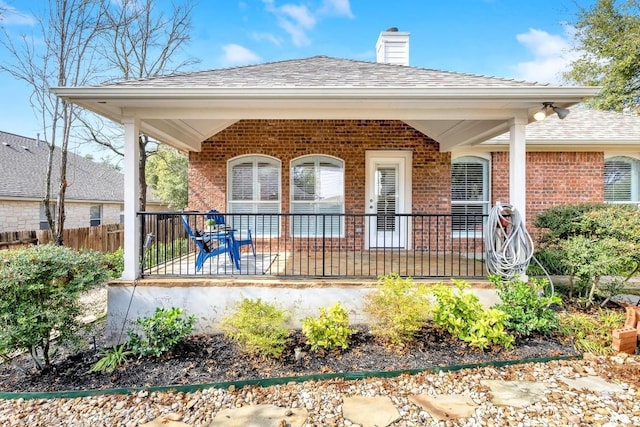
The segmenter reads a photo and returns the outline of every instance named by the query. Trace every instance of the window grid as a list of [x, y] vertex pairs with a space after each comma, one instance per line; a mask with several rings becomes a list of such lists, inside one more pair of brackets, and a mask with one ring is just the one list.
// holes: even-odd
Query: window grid
[[291, 210], [293, 214], [301, 214], [293, 216], [290, 231], [292, 236], [301, 237], [342, 237], [344, 233], [343, 219], [342, 215], [332, 215], [344, 213], [344, 164], [342, 160], [319, 155], [301, 157], [293, 161], [291, 168]]
[[452, 230], [457, 236], [481, 235], [484, 221], [484, 216], [488, 211], [489, 204], [488, 161], [478, 157], [466, 156], [454, 160], [451, 169]]

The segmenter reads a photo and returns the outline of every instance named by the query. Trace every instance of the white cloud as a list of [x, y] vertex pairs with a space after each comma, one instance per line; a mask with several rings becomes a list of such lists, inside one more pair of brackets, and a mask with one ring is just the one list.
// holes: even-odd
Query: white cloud
[[350, 18], [354, 18], [353, 14], [350, 7], [350, 0], [324, 0], [323, 5], [318, 12], [325, 15], [332, 15], [345, 17]]
[[270, 33], [261, 33], [253, 32], [255, 33], [251, 33], [251, 37], [255, 40], [258, 41], [267, 41], [279, 47], [282, 43], [281, 39]]
[[261, 59], [259, 56], [250, 50], [240, 45], [236, 44], [228, 44], [223, 46], [224, 54], [223, 60], [226, 65], [243, 65], [251, 63], [258, 63]]
[[310, 29], [314, 27], [316, 23], [316, 19], [304, 5], [298, 5], [286, 4], [279, 8], [281, 13], [295, 24], [295, 25], [305, 29]]
[[32, 15], [24, 13], [0, 0], [0, 10], [3, 13], [0, 13], [0, 23], [4, 25], [24, 25], [31, 26], [36, 24], [37, 22], [36, 18]]
[[532, 60], [519, 63], [515, 66], [517, 75], [517, 78], [529, 81], [535, 81], [545, 83], [560, 84], [562, 80], [562, 73], [568, 70], [571, 62], [577, 57], [577, 53], [571, 50], [572, 27], [567, 27], [564, 35], [554, 35], [542, 30], [535, 29], [531, 29], [526, 33], [516, 35], [517, 39], [533, 56]]
[[349, 0], [323, 0], [319, 7], [314, 9], [302, 4], [287, 3], [277, 7], [274, 0], [262, 0], [266, 11], [275, 15], [279, 26], [290, 35], [293, 44], [298, 47], [308, 45], [312, 42], [307, 33], [314, 28], [319, 20], [323, 16], [335, 16], [353, 18], [350, 6]]

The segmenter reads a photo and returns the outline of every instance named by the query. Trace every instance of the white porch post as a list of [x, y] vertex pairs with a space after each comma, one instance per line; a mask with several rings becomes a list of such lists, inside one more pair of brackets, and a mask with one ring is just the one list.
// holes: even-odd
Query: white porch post
[[124, 128], [124, 249], [124, 269], [122, 275], [122, 280], [134, 280], [139, 277], [139, 266], [138, 261], [140, 250], [140, 222], [136, 215], [140, 208], [139, 193], [139, 162], [140, 156], [138, 139], [139, 137], [139, 120], [132, 118], [126, 118], [123, 120]]
[[526, 221], [526, 133], [525, 128], [528, 122], [526, 115], [515, 116], [510, 122], [509, 164], [509, 203], [518, 210], [523, 221]]

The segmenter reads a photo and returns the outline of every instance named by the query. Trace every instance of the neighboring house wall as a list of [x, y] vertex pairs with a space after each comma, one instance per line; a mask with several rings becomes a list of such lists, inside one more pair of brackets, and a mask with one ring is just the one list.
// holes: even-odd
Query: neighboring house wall
[[202, 152], [190, 152], [189, 167], [189, 209], [204, 211], [215, 208], [221, 211], [227, 211], [226, 187], [227, 183], [227, 161], [238, 156], [258, 154], [274, 157], [281, 161], [281, 213], [290, 212], [290, 165], [292, 160], [301, 156], [314, 154], [331, 156], [344, 160], [345, 204], [345, 213], [363, 213], [365, 209], [365, 150], [409, 150], [413, 152], [413, 173], [412, 178], [413, 192], [413, 213], [450, 213], [450, 153], [441, 153], [437, 143], [401, 121], [342, 120], [246, 120], [237, 123], [214, 136], [202, 144]]
[[[40, 210], [41, 202], [35, 201], [0, 201], [0, 232], [40, 230]], [[111, 224], [120, 222], [120, 216], [122, 209], [122, 204], [118, 203], [103, 203], [77, 202], [65, 201], [65, 228], [69, 229], [86, 227], [90, 227], [90, 210], [92, 206], [100, 205], [102, 208], [102, 213], [101, 224]]]

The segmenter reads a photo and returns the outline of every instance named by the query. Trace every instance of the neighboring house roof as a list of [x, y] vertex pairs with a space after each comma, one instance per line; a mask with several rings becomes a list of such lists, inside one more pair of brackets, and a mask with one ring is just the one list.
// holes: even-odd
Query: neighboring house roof
[[315, 56], [309, 58], [288, 60], [236, 67], [179, 74], [136, 80], [131, 80], [102, 85], [102, 87], [147, 87], [222, 88], [343, 88], [350, 87], [381, 88], [410, 87], [414, 88], [473, 87], [510, 87], [545, 86], [549, 85], [515, 80], [399, 65], [336, 58], [325, 56]]
[[[566, 118], [561, 120], [554, 113], [542, 121], [530, 123], [526, 129], [526, 135], [527, 145], [553, 145], [560, 149], [578, 145], [585, 146], [597, 146], [601, 149], [608, 147], [621, 146], [640, 145], [640, 116], [636, 114], [612, 112], [578, 107], [570, 108], [570, 113]], [[509, 133], [488, 140], [481, 145], [503, 145], [509, 143]]]
[[[0, 131], [0, 198], [17, 198], [40, 199], [44, 198], [45, 181], [49, 151], [47, 144], [43, 141]], [[66, 201], [120, 202], [124, 201], [124, 174], [108, 166], [94, 162], [82, 156], [69, 152], [67, 162], [67, 182]], [[53, 162], [52, 181], [52, 196], [57, 194], [59, 178], [60, 150], [56, 148]], [[149, 202], [160, 202], [157, 198]]]
[[88, 109], [119, 123], [136, 122], [143, 133], [185, 151], [199, 151], [204, 140], [242, 119], [384, 119], [401, 120], [438, 141], [443, 151], [476, 144], [508, 130], [510, 120], [517, 116], [530, 121], [534, 113], [540, 110], [543, 102], [553, 102], [556, 107], [566, 108], [597, 94], [601, 88], [557, 86], [522, 81], [390, 64], [317, 56], [306, 58], [104, 84], [97, 86], [52, 88], [59, 97]]

